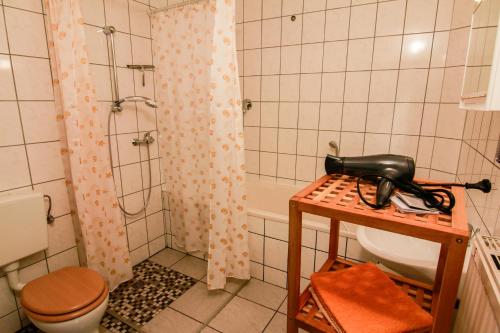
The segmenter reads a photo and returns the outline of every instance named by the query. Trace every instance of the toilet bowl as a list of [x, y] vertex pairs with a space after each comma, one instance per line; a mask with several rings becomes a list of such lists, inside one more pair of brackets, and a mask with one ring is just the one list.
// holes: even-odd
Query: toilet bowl
[[99, 324], [106, 310], [109, 297], [109, 291], [103, 278], [96, 272], [90, 269], [81, 267], [66, 267], [43, 276], [28, 283], [21, 291], [21, 303], [27, 316], [35, 326], [47, 333], [99, 333]]

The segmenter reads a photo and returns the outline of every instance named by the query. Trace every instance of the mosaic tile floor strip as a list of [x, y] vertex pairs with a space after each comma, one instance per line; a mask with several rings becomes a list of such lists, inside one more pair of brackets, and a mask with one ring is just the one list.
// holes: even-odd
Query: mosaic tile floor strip
[[108, 313], [106, 313], [101, 322], [101, 326], [107, 330], [108, 331], [114, 333], [138, 333], [138, 331], [132, 327], [116, 318]]
[[122, 284], [110, 294], [108, 308], [108, 312], [112, 314], [123, 322], [130, 323], [131, 326], [139, 328], [148, 322], [156, 315], [195, 284], [196, 280], [190, 277], [178, 272], [147, 260], [134, 267], [134, 278]]
[[42, 333], [44, 332], [40, 330], [32, 324], [28, 324], [30, 325], [24, 327], [17, 331], [15, 332], [18, 333]]

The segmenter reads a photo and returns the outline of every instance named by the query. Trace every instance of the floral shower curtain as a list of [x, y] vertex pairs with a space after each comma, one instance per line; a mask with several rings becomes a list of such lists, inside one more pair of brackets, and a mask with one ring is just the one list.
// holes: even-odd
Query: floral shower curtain
[[45, 7], [48, 11], [48, 37], [56, 107], [59, 115], [58, 119], [60, 123], [64, 158], [66, 162], [67, 182], [71, 189], [72, 198], [77, 210], [79, 231], [85, 249], [86, 265], [100, 273], [106, 280], [111, 290], [122, 282], [132, 278], [132, 272], [128, 249], [124, 221], [118, 207], [107, 148], [107, 139], [103, 121], [104, 117], [98, 113], [95, 91], [89, 72], [88, 55], [79, 0], [45, 0]]
[[171, 213], [171, 218], [176, 245], [188, 251], [199, 251], [208, 252], [208, 266], [207, 283], [209, 289], [223, 288], [227, 277], [249, 279], [248, 226], [246, 220], [246, 204], [243, 138], [243, 128], [235, 42], [234, 0], [205, 0], [196, 3], [156, 13], [152, 18], [153, 53], [157, 70], [157, 99], [159, 103], [159, 137]]

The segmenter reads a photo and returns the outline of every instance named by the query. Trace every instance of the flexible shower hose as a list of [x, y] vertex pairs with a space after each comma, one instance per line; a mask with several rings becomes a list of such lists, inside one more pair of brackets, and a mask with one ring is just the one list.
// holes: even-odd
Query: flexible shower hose
[[[151, 167], [150, 152], [149, 143], [146, 144], [147, 152], [147, 156], [149, 176], [148, 192], [145, 204], [142, 208], [135, 212], [128, 212], [122, 204], [121, 204], [119, 199], [117, 199], [120, 210], [125, 214], [129, 216], [133, 216], [143, 212], [147, 207], [150, 201], [151, 193], [152, 176]], [[108, 116], [107, 126], [108, 146], [108, 150], [110, 161], [113, 180], [114, 185], [116, 191], [116, 184], [114, 170], [113, 165], [113, 161], [111, 143], [111, 117], [114, 111], [110, 110]]]

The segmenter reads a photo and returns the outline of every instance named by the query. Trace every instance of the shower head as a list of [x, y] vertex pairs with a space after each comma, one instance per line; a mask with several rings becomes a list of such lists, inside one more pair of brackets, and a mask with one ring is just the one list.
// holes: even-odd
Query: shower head
[[127, 101], [134, 102], [143, 102], [148, 106], [153, 108], [157, 108], [158, 106], [156, 102], [156, 101], [153, 100], [143, 96], [129, 96], [119, 100], [117, 104], [120, 104]]

